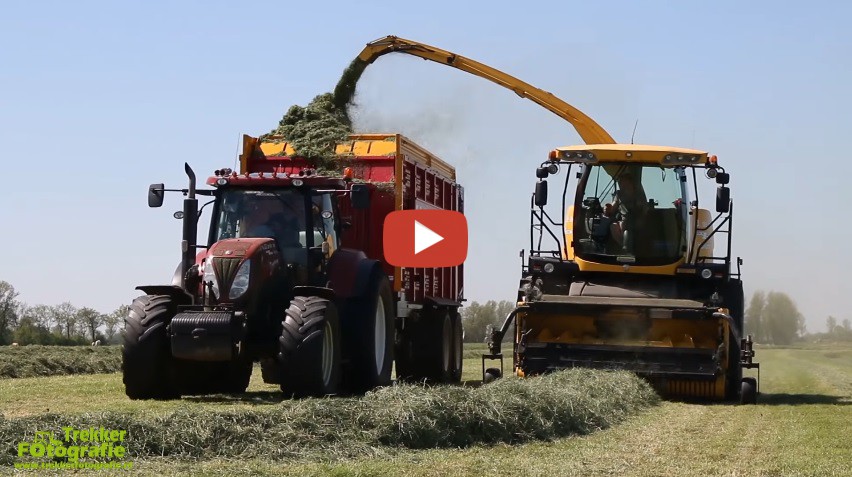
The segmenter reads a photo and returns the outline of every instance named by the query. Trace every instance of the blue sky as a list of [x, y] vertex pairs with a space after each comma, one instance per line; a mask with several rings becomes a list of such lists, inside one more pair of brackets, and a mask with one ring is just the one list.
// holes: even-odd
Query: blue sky
[[[822, 330], [827, 315], [852, 319], [843, 299], [852, 291], [848, 277], [852, 224], [848, 216], [852, 167], [846, 152], [852, 105], [852, 34], [846, 24], [852, 7], [842, 3], [736, 2], [540, 2], [534, 9], [515, 2], [144, 2], [82, 2], [9, 2], [0, 8], [0, 149], [5, 180], [0, 192], [4, 221], [0, 247], [5, 253], [0, 278], [13, 284], [26, 302], [52, 304], [67, 300], [107, 312], [136, 296], [134, 285], [167, 282], [179, 259], [180, 224], [169, 213], [181, 206], [176, 195], [161, 209], [147, 209], [144, 191], [152, 181], [183, 186], [182, 162], [187, 161], [201, 174], [233, 164], [240, 134], [268, 132], [291, 104], [305, 104], [316, 94], [332, 88], [343, 69], [368, 41], [391, 34], [426, 42], [484, 62], [557, 94], [591, 116], [620, 141], [629, 141], [634, 121], [639, 120], [636, 141], [708, 149], [731, 173], [736, 211], [734, 253], [743, 257], [746, 289], [782, 290], [794, 296], [811, 330]], [[552, 147], [581, 142], [572, 129], [555, 115], [481, 79], [411, 57], [391, 54], [367, 69], [358, 89], [357, 126], [364, 129], [403, 132], [455, 165], [466, 191], [471, 244], [465, 292], [470, 300], [513, 299], [518, 277], [518, 250], [527, 246], [528, 198], [534, 183], [534, 168]]]

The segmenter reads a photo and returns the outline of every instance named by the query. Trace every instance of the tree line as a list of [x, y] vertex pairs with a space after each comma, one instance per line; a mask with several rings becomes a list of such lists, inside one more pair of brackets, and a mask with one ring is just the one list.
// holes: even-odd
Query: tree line
[[[121, 343], [124, 319], [129, 310], [129, 305], [123, 305], [108, 313], [102, 313], [89, 307], [78, 308], [68, 302], [55, 305], [30, 305], [18, 300], [18, 294], [12, 285], [0, 280], [0, 345], [19, 344], [75, 345], [86, 344], [99, 340], [104, 344], [116, 344]], [[752, 295], [745, 313], [745, 332], [752, 335], [757, 343], [785, 345], [804, 340], [852, 341], [852, 324], [848, 318], [840, 320], [830, 315], [826, 320], [826, 333], [807, 333], [804, 318], [793, 299], [785, 293], [757, 291]], [[499, 329], [506, 317], [516, 306], [514, 302], [489, 300], [483, 303], [471, 302], [461, 309], [465, 332], [465, 343], [484, 343], [488, 326]]]
[[123, 305], [109, 313], [102, 313], [90, 307], [78, 308], [68, 302], [55, 305], [29, 305], [18, 299], [19, 294], [12, 285], [4, 281], [0, 281], [0, 346], [15, 343], [22, 345], [32, 344], [53, 345], [76, 345], [89, 344], [98, 340], [103, 344], [116, 344], [120, 342], [124, 318], [128, 314], [129, 306]]

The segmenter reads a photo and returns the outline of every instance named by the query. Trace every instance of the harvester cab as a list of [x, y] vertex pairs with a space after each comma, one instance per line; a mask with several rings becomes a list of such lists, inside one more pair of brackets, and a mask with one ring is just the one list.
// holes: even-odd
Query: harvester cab
[[[536, 171], [538, 180], [531, 201], [529, 258], [523, 261], [517, 308], [489, 338], [490, 358], [502, 358], [500, 343], [514, 321], [514, 369], [521, 376], [569, 367], [627, 369], [646, 377], [666, 396], [705, 399], [739, 399], [746, 404], [756, 402], [757, 379], [743, 376], [743, 369], [756, 368], [751, 336], [743, 336], [743, 290], [740, 275], [741, 259], [731, 259], [733, 203], [728, 185], [730, 176], [714, 157], [700, 150], [628, 144], [592, 144], [554, 149]], [[711, 210], [699, 198], [702, 180], [716, 183], [716, 198]], [[556, 197], [548, 196], [548, 183], [559, 184]], [[491, 368], [484, 379], [501, 373]]]

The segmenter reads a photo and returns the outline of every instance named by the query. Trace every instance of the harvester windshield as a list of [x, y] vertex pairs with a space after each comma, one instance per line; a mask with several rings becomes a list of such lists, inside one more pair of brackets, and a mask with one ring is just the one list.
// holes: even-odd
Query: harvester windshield
[[686, 207], [684, 172], [682, 167], [670, 168], [632, 163], [588, 166], [581, 178], [575, 209], [574, 230], [576, 245], [575, 253], [581, 258], [600, 263], [619, 263], [619, 257], [629, 256], [631, 263], [646, 265], [662, 265], [677, 262], [683, 255], [683, 248], [686, 243]]

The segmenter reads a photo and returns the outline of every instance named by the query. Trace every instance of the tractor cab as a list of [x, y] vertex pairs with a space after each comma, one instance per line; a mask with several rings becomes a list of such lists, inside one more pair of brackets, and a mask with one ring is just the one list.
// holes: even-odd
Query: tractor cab
[[283, 174], [268, 174], [269, 178], [239, 176], [213, 177], [208, 183], [217, 186], [216, 198], [210, 227], [209, 240], [210, 245], [225, 241], [237, 243], [254, 239], [272, 239], [279, 254], [281, 265], [289, 270], [296, 285], [324, 285], [327, 281], [325, 270], [327, 262], [340, 246], [341, 221], [339, 220], [338, 195], [347, 192], [344, 181], [320, 176], [306, 177]]

